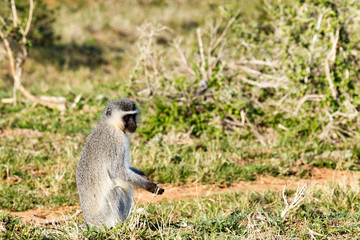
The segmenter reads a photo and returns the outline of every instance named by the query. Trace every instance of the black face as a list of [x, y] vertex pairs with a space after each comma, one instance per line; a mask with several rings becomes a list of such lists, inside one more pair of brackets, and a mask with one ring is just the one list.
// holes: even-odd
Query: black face
[[[118, 119], [123, 122], [124, 126], [124, 131], [127, 132], [132, 133], [136, 131], [137, 126], [136, 121], [137, 117], [137, 113], [133, 113], [138, 111], [135, 102], [131, 100], [126, 98], [123, 98], [110, 102], [105, 109], [104, 116], [105, 117], [107, 118], [112, 116], [112, 112], [115, 111], [125, 112], [126, 115], [123, 116], [122, 119]], [[126, 112], [130, 112], [127, 115]]]
[[127, 131], [131, 133], [134, 133], [135, 132], [137, 127], [136, 122], [136, 114], [130, 114], [123, 116], [124, 125], [125, 129], [125, 131]]

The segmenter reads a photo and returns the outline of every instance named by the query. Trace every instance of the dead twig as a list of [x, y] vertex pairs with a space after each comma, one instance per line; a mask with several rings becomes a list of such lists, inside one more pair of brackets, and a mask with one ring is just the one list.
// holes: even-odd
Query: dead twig
[[147, 87], [144, 91], [150, 93], [147, 95], [151, 95], [155, 94], [158, 87], [160, 78], [164, 77], [165, 73], [165, 68], [163, 54], [161, 50], [157, 48], [156, 43], [156, 37], [166, 30], [170, 30], [168, 28], [159, 24], [150, 23], [146, 23], [141, 26], [137, 28], [139, 35], [136, 45], [137, 45], [139, 52], [134, 69], [130, 76], [131, 79], [137, 78], [137, 74], [141, 74], [142, 77], [146, 83]]
[[330, 72], [330, 68], [329, 66], [330, 62], [334, 62], [336, 55], [336, 50], [337, 44], [339, 37], [339, 32], [340, 30], [338, 26], [336, 32], [335, 36], [332, 41], [332, 47], [330, 51], [325, 60], [325, 69], [326, 77], [328, 81], [332, 96], [335, 99], [333, 100], [337, 100], [337, 96], [338, 94], [336, 89], [331, 78]]
[[82, 213], [82, 210], [78, 210], [78, 211], [74, 213], [74, 214], [67, 218], [62, 219], [54, 221], [44, 223], [42, 224], [46, 226], [53, 225], [58, 225], [69, 220], [69, 219], [73, 219], [75, 218]]
[[19, 20], [18, 21], [17, 13], [16, 9], [15, 0], [11, 0], [11, 6], [13, 18], [13, 23], [15, 28], [17, 28]]
[[346, 113], [342, 112], [338, 110], [330, 114], [327, 110], [326, 113], [327, 117], [328, 115], [329, 121], [323, 131], [319, 136], [320, 139], [323, 140], [328, 137], [331, 130], [337, 130], [333, 134], [334, 137], [338, 136], [338, 137], [342, 138], [342, 140], [346, 141], [344, 134], [351, 136], [354, 136], [354, 132], [348, 131], [336, 125], [338, 125], [342, 120], [338, 117], [347, 118], [350, 120], [352, 120], [356, 118], [359, 114], [357, 110], [353, 105], [350, 100], [350, 97], [345, 92], [344, 95], [346, 99], [343, 104], [347, 111]]
[[[207, 53], [208, 75], [208, 79], [210, 79], [212, 75], [212, 70], [220, 60], [222, 58], [223, 50], [226, 40], [225, 42], [225, 37], [227, 33], [234, 21], [235, 21], [236, 17], [231, 17], [233, 18], [230, 18], [222, 32], [218, 38], [217, 36], [219, 27], [220, 27], [221, 22], [220, 22], [213, 27], [211, 38]], [[219, 50], [215, 59], [213, 59], [212, 54], [217, 47]], [[238, 16], [239, 12], [238, 13], [234, 16]]]
[[7, 30], [8, 28], [8, 26], [6, 22], [3, 17], [0, 16], [0, 21]]
[[197, 36], [198, 40], [199, 49], [201, 61], [200, 71], [202, 75], [202, 79], [205, 81], [208, 81], [208, 78], [205, 67], [206, 66], [204, 52], [204, 48], [202, 40], [201, 28], [198, 28], [196, 32], [197, 32]]
[[262, 88], [272, 88], [276, 89], [281, 88], [287, 89], [287, 87], [282, 84], [278, 82], [272, 82], [266, 81], [268, 82], [262, 81], [264, 82], [258, 82], [248, 79], [247, 78], [243, 76], [239, 76], [240, 79], [244, 82], [250, 85], [257, 86], [255, 87]]
[[240, 65], [255, 65], [266, 66], [274, 68], [278, 67], [278, 63], [274, 62], [260, 60], [254, 59], [252, 60], [244, 60], [236, 62], [235, 64]]
[[9, 59], [11, 75], [14, 77], [15, 75], [15, 63], [12, 51], [10, 45], [10, 44], [5, 35], [1, 29], [0, 27], [0, 36], [3, 41], [7, 54]]
[[320, 234], [314, 231], [307, 227], [306, 227], [310, 234], [312, 239], [316, 239], [315, 235], [316, 236], [322, 236], [320, 237], [326, 236], [321, 234]]
[[324, 95], [319, 95], [314, 94], [310, 95], [306, 95], [302, 98], [301, 99], [298, 104], [293, 114], [295, 116], [297, 115], [302, 105], [307, 101], [321, 101], [324, 97]]
[[[228, 31], [231, 26], [236, 19], [235, 17], [232, 17], [228, 22], [223, 31], [219, 37], [215, 42], [213, 46], [212, 45], [212, 50], [213, 50], [222, 42]], [[236, 14], [236, 15], [237, 16], [239, 13]]]
[[253, 133], [253, 134], [264, 147], [268, 145], [267, 144], [264, 138], [259, 132], [260, 131], [258, 131], [256, 126], [249, 123], [248, 124], [250, 127]]
[[308, 65], [306, 68], [306, 75], [304, 81], [306, 83], [308, 83], [308, 76], [310, 73], [310, 66], [312, 62], [313, 56], [313, 50], [314, 52], [316, 42], [318, 38], [318, 33], [320, 29], [324, 13], [325, 13], [325, 9], [323, 8], [318, 18], [317, 23], [315, 29], [315, 33], [312, 40], [311, 45], [309, 49], [309, 54]]
[[71, 105], [71, 108], [75, 108], [78, 103], [80, 100], [82, 96], [82, 94], [81, 94], [77, 95], [77, 96], [74, 101]]
[[250, 75], [250, 76], [258, 78], [262, 80], [263, 79], [273, 80], [277, 80], [284, 81], [282, 82], [289, 80], [284, 76], [280, 77], [267, 74], [261, 72], [257, 70], [249, 68], [250, 67], [240, 66], [238, 68], [243, 71]]
[[252, 132], [254, 137], [264, 146], [267, 146], [267, 143], [265, 139], [261, 134], [255, 125], [251, 123], [247, 117], [245, 112], [242, 109], [240, 113], [241, 119], [241, 121], [231, 117], [226, 118], [222, 120], [222, 124], [224, 128], [231, 129], [231, 130], [237, 128], [246, 127], [250, 128], [251, 132]]
[[264, 138], [260, 133], [255, 125], [251, 123], [247, 117], [245, 112], [243, 111], [241, 112], [242, 122], [245, 122], [246, 125], [249, 126], [255, 138], [259, 139], [258, 140], [263, 146], [267, 146], [267, 144]]
[[197, 74], [193, 71], [194, 70], [190, 68], [183, 52], [180, 47], [181, 40], [175, 40], [173, 44], [178, 53], [179, 53], [180, 59], [183, 64], [187, 70], [191, 75], [195, 75]]
[[46, 219], [46, 216], [43, 215], [33, 214], [34, 217], [37, 217], [42, 219]]
[[298, 186], [293, 200], [291, 204], [289, 204], [286, 198], [285, 194], [286, 188], [287, 190], [288, 185], [286, 185], [283, 187], [282, 196], [285, 203], [285, 208], [282, 212], [281, 214], [281, 218], [284, 219], [287, 213], [291, 210], [298, 206], [309, 194], [308, 187], [305, 183], [301, 188], [300, 188], [299, 184]]
[[333, 126], [334, 121], [333, 116], [334, 115], [330, 114], [327, 110], [326, 113], [329, 118], [329, 122], [328, 123], [321, 134], [319, 136], [320, 140], [324, 140], [328, 135], [330, 131]]
[[24, 29], [23, 31], [21, 27], [22, 32], [23, 36], [23, 42], [25, 45], [26, 41], [26, 37], [29, 32], [31, 25], [32, 18], [33, 14], [34, 6], [33, 0], [28, 1], [30, 2], [29, 16], [27, 21], [25, 31]]

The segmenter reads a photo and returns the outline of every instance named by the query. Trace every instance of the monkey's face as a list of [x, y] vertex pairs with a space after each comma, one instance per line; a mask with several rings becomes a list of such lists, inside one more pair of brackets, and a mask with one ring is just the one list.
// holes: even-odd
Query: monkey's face
[[122, 120], [123, 120], [124, 124], [124, 128], [125, 132], [132, 133], [134, 133], [135, 132], [137, 127], [136, 120], [136, 114], [127, 114], [129, 115], [125, 115]]
[[109, 120], [107, 120], [109, 124], [122, 131], [126, 133], [126, 134], [130, 134], [135, 132], [137, 127], [137, 116], [138, 112], [137, 108], [135, 104], [132, 100], [128, 99], [119, 99], [109, 103], [105, 110], [104, 115], [104, 117]]

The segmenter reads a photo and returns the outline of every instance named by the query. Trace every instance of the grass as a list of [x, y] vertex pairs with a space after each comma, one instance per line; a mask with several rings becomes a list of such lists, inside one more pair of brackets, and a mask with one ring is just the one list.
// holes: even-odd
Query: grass
[[[290, 181], [313, 177], [311, 169], [315, 167], [346, 170], [358, 175], [360, 151], [358, 146], [359, 136], [358, 56], [359, 48], [358, 18], [350, 17], [359, 11], [360, 7], [355, 1], [253, 1], [250, 6], [246, 1], [147, 1], [101, 1], [97, 3], [86, 0], [73, 2], [62, 0], [49, 5], [53, 15], [46, 24], [54, 32], [54, 38], [45, 45], [34, 42], [23, 70], [23, 84], [35, 95], [65, 96], [70, 106], [77, 96], [82, 95], [78, 103], [64, 111], [37, 106], [21, 97], [16, 106], [0, 103], [0, 209], [6, 211], [22, 211], [39, 208], [57, 208], [61, 206], [75, 206], [79, 204], [75, 181], [75, 168], [87, 136], [96, 125], [107, 102], [120, 97], [130, 97], [136, 101], [141, 111], [141, 119], [137, 133], [132, 136], [131, 154], [134, 166], [144, 171], [152, 180], [166, 185], [181, 186], [196, 183], [223, 188], [241, 181], [253, 181], [265, 176], [281, 178]], [[55, 227], [27, 224], [7, 214], [0, 215], [0, 237], [6, 239], [105, 239], [128, 238], [200, 239], [333, 238], [356, 238], [359, 233], [359, 186], [346, 186], [338, 183], [313, 189], [310, 195], [283, 220], [280, 215], [285, 206], [280, 193], [272, 191], [261, 192], [251, 191], [198, 197], [194, 200], [168, 201], [138, 206], [127, 222], [117, 228], [101, 231], [86, 228], [81, 217]], [[12, 83], [5, 57], [0, 56], [0, 98], [12, 97]], [[333, 45], [337, 47], [336, 54], [329, 63], [330, 76], [339, 97], [333, 97], [324, 63]], [[207, 88], [202, 94], [200, 85], [205, 79]], [[316, 24], [324, 12], [322, 23], [317, 31]], [[200, 48], [198, 28], [204, 48]], [[338, 27], [339, 39], [333, 44]], [[293, 196], [294, 192], [290, 190], [286, 193]]]
[[[165, 201], [144, 206], [137, 205], [136, 210], [125, 224], [114, 229], [103, 231], [89, 229], [82, 225], [80, 219], [71, 220], [57, 227], [48, 227], [28, 225], [9, 215], [5, 214], [1, 216], [1, 236], [8, 239], [13, 237], [34, 239], [47, 238], [58, 238], [67, 239], [82, 238], [97, 239], [140, 238], [147, 239], [158, 238], [213, 239], [217, 238], [230, 239], [239, 239], [278, 238], [282, 239], [295, 237], [304, 239], [312, 236], [316, 238], [336, 238], [341, 237], [352, 238], [357, 236], [360, 230], [358, 208], [360, 200], [358, 196], [358, 185], [354, 188], [338, 185], [328, 185], [319, 190], [314, 191], [311, 197], [307, 198], [299, 208], [289, 213], [285, 219], [280, 219], [280, 214], [284, 206], [280, 192], [255, 192], [251, 191], [200, 197], [195, 200], [184, 200], [172, 202]], [[295, 192], [291, 191], [287, 193], [291, 195]]]

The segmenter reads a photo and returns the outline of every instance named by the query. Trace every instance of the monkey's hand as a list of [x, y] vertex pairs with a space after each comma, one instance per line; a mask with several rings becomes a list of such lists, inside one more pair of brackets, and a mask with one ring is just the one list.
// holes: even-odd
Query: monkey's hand
[[141, 176], [148, 180], [150, 180], [148, 176], [144, 174], [144, 175]]
[[153, 192], [157, 195], [162, 195], [164, 193], [164, 189], [157, 186], [156, 185], [155, 192]]

